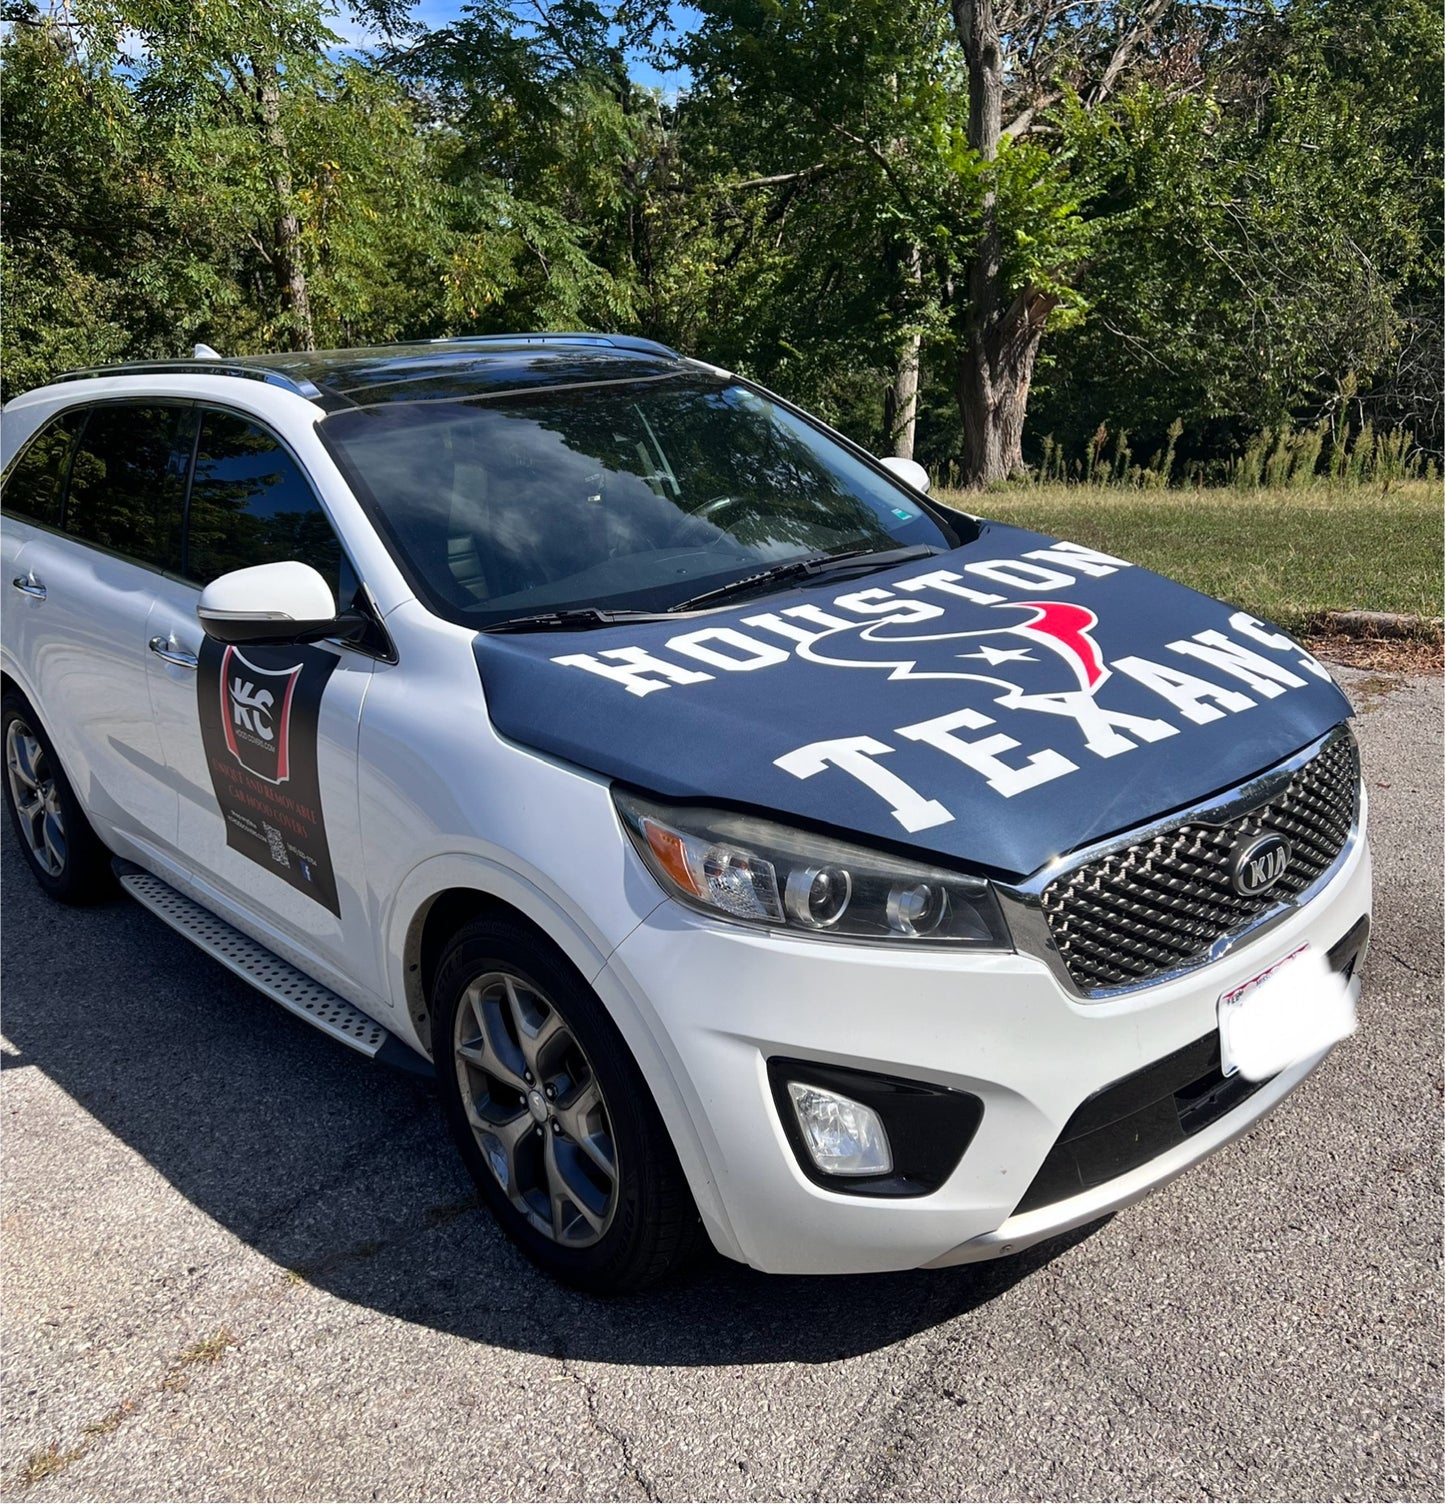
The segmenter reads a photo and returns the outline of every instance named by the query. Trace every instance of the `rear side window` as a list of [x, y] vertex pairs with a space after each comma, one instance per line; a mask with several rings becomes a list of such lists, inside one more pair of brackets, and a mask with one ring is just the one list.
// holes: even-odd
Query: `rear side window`
[[203, 412], [187, 516], [187, 577], [203, 585], [229, 571], [266, 563], [295, 560], [317, 568], [344, 605], [357, 588], [333, 528], [302, 471], [274, 435], [239, 415], [211, 410]]
[[54, 418], [39, 431], [25, 449], [3, 485], [3, 511], [10, 515], [56, 528], [60, 528], [63, 487], [76, 437], [84, 423], [84, 411], [72, 410]]
[[64, 514], [64, 531], [81, 539], [150, 566], [172, 571], [180, 571], [180, 515], [184, 466], [188, 456], [196, 411], [188, 406], [153, 404], [117, 404], [92, 408], [73, 463]]

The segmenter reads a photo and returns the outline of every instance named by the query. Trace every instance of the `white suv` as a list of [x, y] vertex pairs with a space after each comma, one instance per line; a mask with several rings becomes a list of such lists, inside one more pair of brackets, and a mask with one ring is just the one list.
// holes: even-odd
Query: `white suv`
[[1371, 902], [1362, 792], [1347, 703], [1318, 662], [1277, 629], [1106, 554], [935, 507], [918, 467], [880, 461], [748, 382], [645, 341], [578, 335], [463, 340], [345, 352], [133, 365], [79, 373], [4, 409], [4, 738], [9, 812], [36, 880], [62, 902], [93, 897], [115, 873], [133, 896], [256, 986], [355, 1049], [434, 1071], [447, 1117], [478, 1188], [512, 1238], [556, 1276], [593, 1289], [633, 1289], [670, 1271], [704, 1232], [722, 1253], [772, 1272], [844, 1272], [955, 1264], [1015, 1251], [1134, 1200], [1248, 1128], [1299, 1083], [1351, 1026]]

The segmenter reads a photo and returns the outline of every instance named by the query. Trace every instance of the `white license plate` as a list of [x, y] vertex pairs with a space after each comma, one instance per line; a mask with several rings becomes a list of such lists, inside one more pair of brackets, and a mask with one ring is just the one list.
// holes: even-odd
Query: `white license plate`
[[1303, 944], [1260, 972], [1222, 994], [1217, 1002], [1222, 1074], [1229, 1077], [1240, 1070], [1250, 1080], [1263, 1080], [1348, 1036], [1355, 1028], [1354, 1000], [1344, 976], [1330, 969], [1328, 961]]
[[1227, 1077], [1237, 1074], [1239, 1067], [1232, 1050], [1232, 1032], [1235, 1021], [1239, 1018], [1251, 995], [1260, 985], [1309, 948], [1307, 942], [1278, 960], [1266, 969], [1221, 995], [1218, 1002], [1218, 1021], [1220, 1040], [1222, 1074]]

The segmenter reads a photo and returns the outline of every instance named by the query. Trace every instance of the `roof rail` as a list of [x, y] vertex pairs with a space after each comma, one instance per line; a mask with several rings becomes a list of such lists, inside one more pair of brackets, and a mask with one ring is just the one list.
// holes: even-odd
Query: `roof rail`
[[179, 374], [223, 376], [260, 381], [289, 391], [313, 401], [324, 396], [319, 388], [306, 378], [297, 378], [280, 371], [261, 366], [243, 365], [206, 359], [137, 361], [74, 370], [55, 377], [55, 383], [114, 376]]
[[573, 344], [604, 346], [657, 355], [679, 360], [683, 358], [679, 352], [659, 342], [633, 336], [587, 332], [550, 332], [538, 333], [494, 335], [458, 335], [434, 338], [429, 343], [450, 345], [469, 344], [524, 345]]

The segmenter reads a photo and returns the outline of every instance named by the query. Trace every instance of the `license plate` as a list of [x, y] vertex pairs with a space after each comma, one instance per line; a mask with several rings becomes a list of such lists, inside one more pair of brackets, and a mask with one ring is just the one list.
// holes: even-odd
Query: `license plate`
[[1242, 1070], [1247, 1079], [1262, 1080], [1348, 1036], [1355, 1028], [1354, 1000], [1342, 975], [1332, 971], [1324, 958], [1311, 953], [1307, 942], [1220, 996], [1217, 1009], [1222, 1073], [1227, 1077]]

